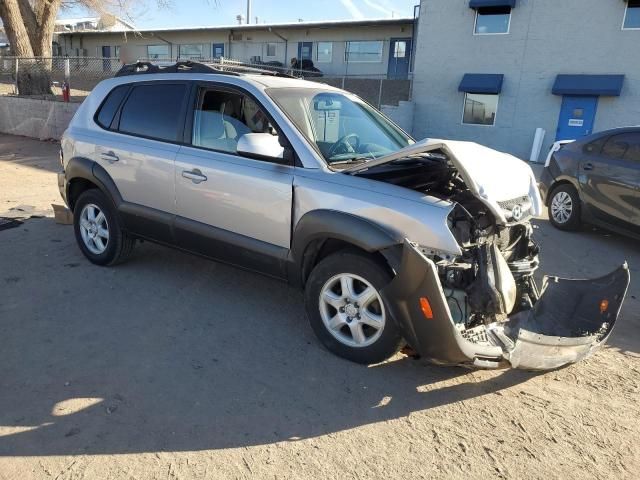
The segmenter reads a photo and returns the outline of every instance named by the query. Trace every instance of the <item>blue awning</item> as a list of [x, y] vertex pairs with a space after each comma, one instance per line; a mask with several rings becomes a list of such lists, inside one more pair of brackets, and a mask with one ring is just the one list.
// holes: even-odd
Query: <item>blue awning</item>
[[509, 7], [514, 8], [516, 5], [516, 0], [470, 0], [469, 5], [470, 8], [475, 9], [486, 7]]
[[466, 73], [463, 77], [458, 89], [461, 92], [481, 94], [498, 94], [501, 92], [504, 76], [503, 74], [474, 74]]
[[623, 75], [572, 75], [562, 74], [557, 76], [551, 92], [556, 95], [579, 95], [602, 96], [620, 96], [625, 76]]

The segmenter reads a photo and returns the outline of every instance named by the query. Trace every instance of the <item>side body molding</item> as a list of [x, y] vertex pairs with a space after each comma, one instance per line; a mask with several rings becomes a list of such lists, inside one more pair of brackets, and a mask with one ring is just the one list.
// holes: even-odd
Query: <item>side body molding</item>
[[337, 240], [349, 243], [367, 252], [378, 252], [400, 244], [404, 241], [374, 222], [352, 214], [334, 210], [321, 209], [310, 211], [303, 215], [295, 226], [292, 237], [292, 245], [289, 254], [289, 273], [288, 278], [291, 283], [298, 286], [303, 285], [310, 272], [310, 268], [322, 245], [327, 240]]

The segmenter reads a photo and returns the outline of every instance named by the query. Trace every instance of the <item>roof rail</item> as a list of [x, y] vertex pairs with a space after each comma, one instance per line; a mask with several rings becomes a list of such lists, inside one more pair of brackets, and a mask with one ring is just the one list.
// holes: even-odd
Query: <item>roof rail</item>
[[162, 66], [156, 65], [150, 62], [143, 61], [139, 61], [135, 63], [123, 65], [119, 71], [115, 75], [115, 77], [132, 75], [164, 73], [225, 73], [234, 75], [234, 72], [227, 72], [201, 63], [189, 61], [181, 61], [177, 62], [173, 65]]
[[114, 77], [145, 74], [168, 73], [207, 73], [222, 74], [238, 76], [243, 73], [247, 73], [295, 78], [285, 73], [244, 64], [237, 62], [221, 63], [205, 63], [190, 61], [179, 61], [172, 65], [161, 66], [145, 61], [139, 61], [135, 63], [123, 65]]

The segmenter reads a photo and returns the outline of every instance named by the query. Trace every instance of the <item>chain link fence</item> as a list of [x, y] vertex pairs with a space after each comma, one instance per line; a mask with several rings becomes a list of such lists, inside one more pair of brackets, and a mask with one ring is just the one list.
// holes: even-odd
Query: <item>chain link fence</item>
[[[81, 102], [100, 81], [114, 76], [122, 66], [118, 58], [86, 57], [68, 57], [34, 58], [0, 57], [0, 95], [16, 95], [25, 97], [77, 102]], [[389, 79], [381, 75], [359, 75], [325, 76], [318, 70], [305, 69], [305, 64], [287, 67], [267, 62], [248, 63], [224, 58], [209, 59], [199, 58], [191, 60], [213, 65], [218, 69], [250, 73], [267, 70], [326, 84], [347, 90], [363, 98], [373, 105], [379, 108], [383, 105], [397, 105], [399, 101], [409, 100], [411, 93], [411, 79]], [[175, 63], [168, 60], [143, 59], [139, 61], [148, 61], [160, 66], [167, 66]]]

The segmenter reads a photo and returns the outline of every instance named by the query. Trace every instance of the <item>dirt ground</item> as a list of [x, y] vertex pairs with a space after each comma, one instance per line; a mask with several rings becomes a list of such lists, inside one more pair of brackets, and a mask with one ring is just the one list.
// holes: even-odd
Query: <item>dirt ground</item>
[[267, 278], [147, 243], [139, 245], [131, 261], [115, 268], [99, 268], [85, 261], [75, 243], [71, 227], [54, 224], [50, 203], [60, 203], [56, 185], [57, 145], [0, 135], [0, 216], [45, 215], [0, 233], [0, 479], [359, 478], [638, 478], [640, 463], [637, 442], [640, 435], [640, 316], [638, 270], [640, 255], [637, 242], [590, 228], [575, 235], [554, 230], [545, 219], [538, 219], [536, 236], [543, 249], [541, 272], [576, 277], [603, 275], [627, 258], [632, 268], [632, 285], [610, 345], [585, 362], [557, 371], [539, 375], [518, 371], [480, 371], [439, 367], [399, 355], [384, 364], [368, 367], [348, 363], [326, 352], [317, 342], [304, 317], [301, 293]]

